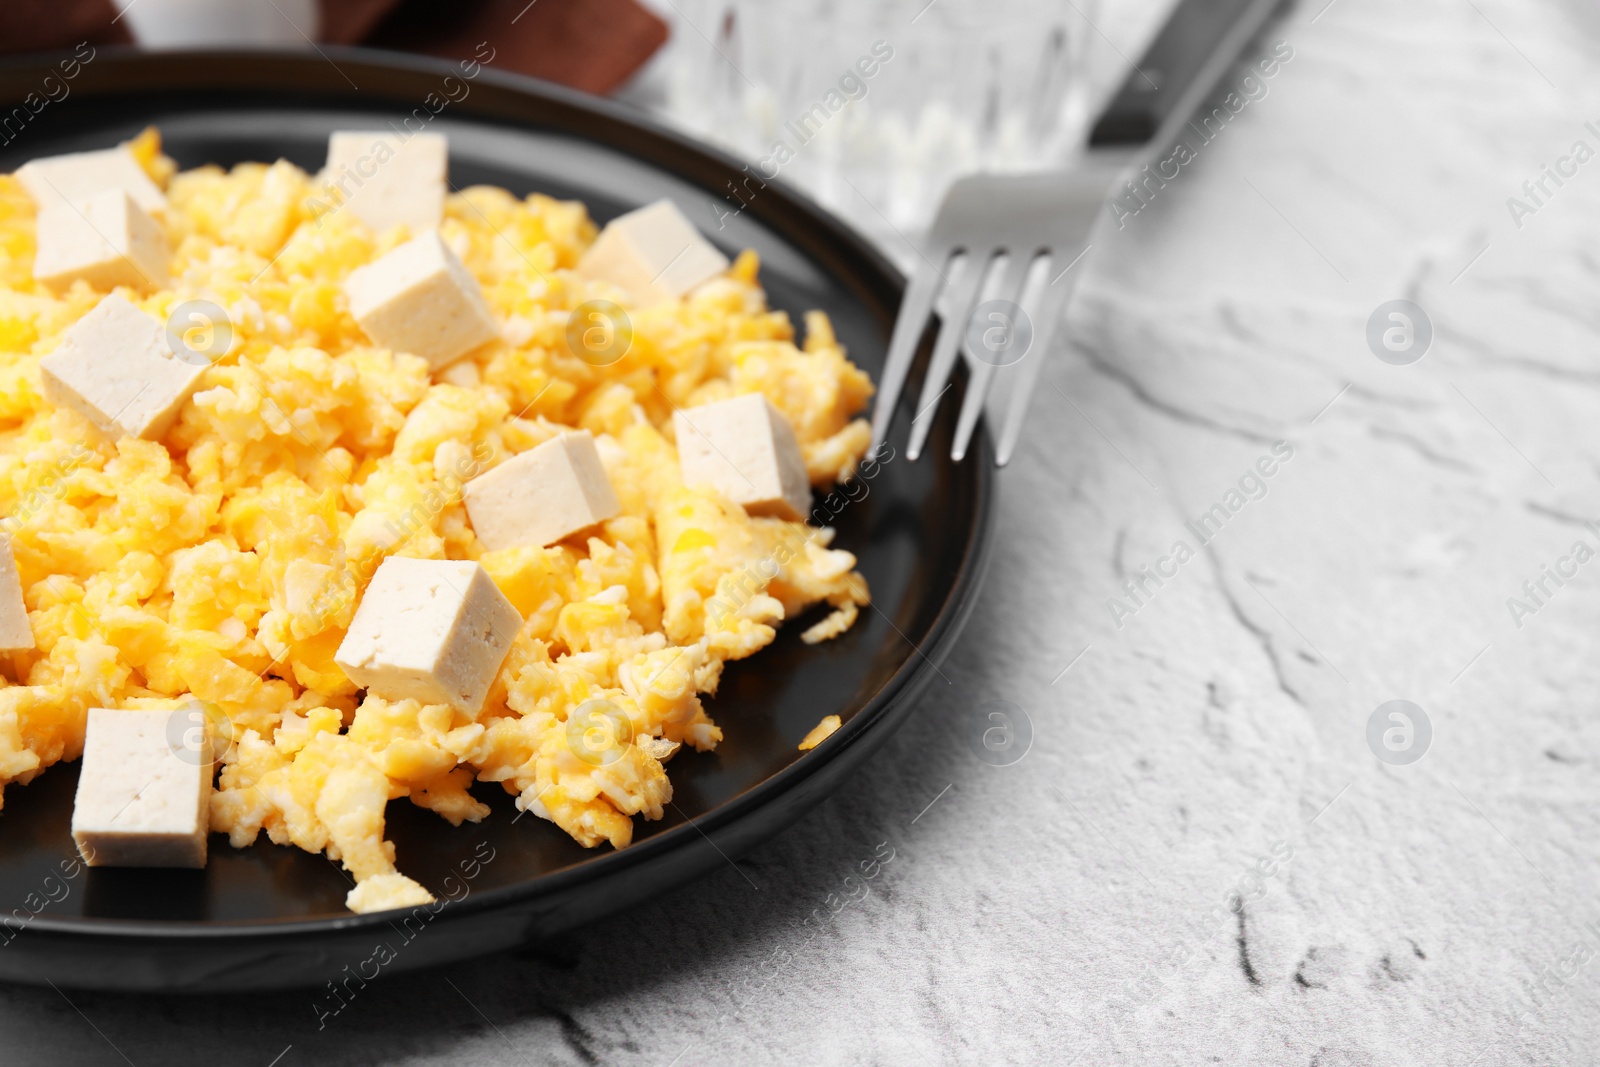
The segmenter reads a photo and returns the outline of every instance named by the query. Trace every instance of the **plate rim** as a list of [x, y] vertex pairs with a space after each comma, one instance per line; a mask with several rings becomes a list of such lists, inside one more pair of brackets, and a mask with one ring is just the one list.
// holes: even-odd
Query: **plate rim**
[[[438, 903], [437, 917], [457, 918], [534, 903], [602, 878], [610, 878], [685, 847], [708, 832], [742, 820], [789, 794], [863, 738], [897, 702], [919, 691], [927, 675], [938, 670], [937, 662], [907, 638], [912, 647], [895, 671], [843, 726], [817, 748], [708, 811], [619, 850], [601, 852], [537, 877]], [[231, 87], [265, 93], [284, 91], [261, 85], [262, 69], [278, 65], [316, 70], [339, 69], [332, 59], [285, 48], [190, 49], [150, 52], [124, 46], [106, 46], [80, 71], [102, 95], [128, 72], [157, 77], [131, 87], [141, 92], [194, 92]], [[42, 912], [23, 921], [0, 913], [0, 929], [31, 932], [63, 939], [114, 939], [125, 942], [244, 941], [385, 927], [414, 909], [403, 908], [318, 918], [194, 920], [64, 917]], [[990, 555], [994, 523], [993, 444], [983, 419], [963, 463], [973, 470], [973, 501], [960, 562], [923, 640], [942, 659], [975, 599]], [[632, 107], [529, 76], [484, 67], [471, 80], [545, 106], [587, 113], [653, 138], [691, 162], [710, 163], [735, 175], [748, 165], [730, 152], [673, 128]], [[897, 307], [906, 283], [898, 268], [863, 235], [782, 178], [768, 179], [762, 196], [745, 205], [757, 219], [772, 215], [774, 205], [826, 232], [822, 243], [844, 248], [862, 269], [858, 273], [884, 291], [886, 307]], [[442, 77], [457, 72], [457, 62], [413, 54], [357, 47], [325, 47], [319, 50], [370, 71]], [[10, 103], [10, 81], [34, 73], [41, 79], [67, 51], [0, 58], [0, 108]], [[637, 158], [709, 193], [715, 190], [672, 161], [590, 136], [583, 139]], [[393, 98], [382, 91], [355, 90], [351, 108], [364, 111]], [[480, 112], [461, 117], [491, 124], [531, 128], [537, 124]], [[230, 78], [203, 79], [201, 66], [231, 64]], [[306, 92], [341, 91], [331, 82], [305, 85]], [[766, 219], [774, 231], [793, 240], [791, 230]], [[924, 461], [951, 462], [936, 453]]]

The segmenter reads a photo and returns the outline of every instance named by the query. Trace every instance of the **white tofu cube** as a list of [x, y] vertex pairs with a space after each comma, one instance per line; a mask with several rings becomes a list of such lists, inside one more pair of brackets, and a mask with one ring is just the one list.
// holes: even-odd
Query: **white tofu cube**
[[322, 182], [333, 189], [341, 204], [376, 232], [402, 223], [415, 232], [436, 228], [443, 218], [449, 147], [445, 135], [422, 132], [408, 137], [375, 131], [339, 131], [331, 134]]
[[98, 290], [108, 291], [118, 286], [149, 289], [165, 288], [169, 279], [169, 249], [162, 227], [125, 190], [118, 188], [96, 194], [79, 203], [54, 203], [40, 209], [37, 220], [33, 277], [51, 289], [62, 290], [81, 278]]
[[103, 432], [114, 438], [124, 434], [151, 439], [162, 437], [196, 387], [209, 364], [195, 365], [175, 357], [169, 347], [163, 325], [114, 293], [106, 297], [66, 332], [60, 345], [39, 362], [45, 394], [54, 403], [76, 410]]
[[214, 763], [204, 716], [183, 708], [172, 711], [91, 708], [88, 712], [86, 734], [71, 827], [72, 837], [89, 866], [204, 867], [205, 863]]
[[729, 259], [705, 240], [671, 200], [662, 200], [611, 220], [579, 261], [578, 272], [588, 278], [609, 282], [626, 291], [640, 307], [677, 299], [695, 287], [728, 269]]
[[682, 476], [686, 485], [707, 485], [754, 514], [769, 514], [791, 519], [802, 519], [811, 506], [809, 480], [800, 448], [789, 422], [762, 394], [754, 393], [675, 412], [674, 426]]
[[435, 232], [430, 231], [400, 246], [371, 263], [352, 272], [344, 284], [352, 315], [370, 338], [380, 346], [421, 356], [435, 371], [499, 335], [477, 280]]
[[604, 469], [593, 436], [587, 431], [566, 433], [518, 455], [464, 484], [463, 500], [478, 540], [490, 551], [526, 545], [546, 546], [621, 513], [620, 503]]
[[479, 712], [495, 677], [523, 621], [521, 615], [477, 562], [390, 557], [383, 561], [368, 586], [334, 659], [354, 683], [388, 700], [416, 699], [427, 704], [448, 704], [472, 715]]
[[157, 213], [165, 209], [167, 200], [127, 147], [109, 149], [69, 154], [34, 160], [19, 168], [15, 175], [40, 209], [54, 203], [78, 203], [100, 192], [117, 188], [125, 190], [146, 212]]
[[30, 650], [36, 647], [25, 604], [23, 591], [9, 535], [0, 532], [0, 652]]

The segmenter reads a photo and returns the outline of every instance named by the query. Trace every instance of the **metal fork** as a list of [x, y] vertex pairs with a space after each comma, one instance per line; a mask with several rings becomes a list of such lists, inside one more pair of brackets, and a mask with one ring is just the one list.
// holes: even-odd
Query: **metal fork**
[[[946, 298], [940, 327], [912, 421], [907, 457], [914, 461], [922, 452], [960, 351], [968, 351], [969, 378], [950, 453], [955, 462], [964, 458], [998, 371], [1009, 370], [1010, 390], [995, 463], [1004, 466], [1017, 444], [1032, 393], [1067, 298], [1082, 270], [1074, 269], [1091, 248], [1091, 232], [1113, 195], [1138, 205], [1139, 164], [1155, 162], [1154, 149], [1174, 145], [1189, 118], [1210, 95], [1281, 0], [1182, 0], [1095, 124], [1084, 159], [1070, 171], [1026, 175], [977, 174], [956, 181], [945, 196], [920, 254], [922, 261], [906, 291], [893, 330], [873, 418], [871, 454], [875, 454], [887, 436], [930, 315], [941, 295]], [[999, 331], [999, 354], [985, 342], [974, 348], [969, 333], [986, 325], [970, 321], [994, 259], [1004, 255], [993, 298], [1003, 301], [984, 335]], [[1035, 259], [1046, 258], [1049, 283], [1023, 308], [1024, 284]], [[964, 267], [953, 283], [945, 273], [960, 256]]]
[[[1106, 196], [1126, 160], [1098, 160], [1077, 170], [1014, 176], [980, 174], [957, 180], [948, 192], [931, 227], [918, 267], [898, 312], [873, 419], [873, 450], [885, 439], [930, 313], [943, 292], [948, 301], [911, 427], [907, 456], [913, 461], [920, 455], [961, 348], [970, 351], [970, 374], [950, 456], [955, 462], [964, 458], [1001, 360], [987, 358], [996, 348], [966, 344], [969, 324], [994, 260], [1004, 255], [993, 297], [1012, 306], [995, 312], [1003, 321], [978, 325], [1003, 332], [996, 345], [1012, 382], [996, 463], [1006, 464], [1020, 434], [1030, 395], [1065, 302], [1079, 273], [1072, 269], [1088, 250], [1090, 229], [1101, 215]], [[1046, 258], [1049, 281], [1027, 307], [1022, 305], [1024, 284], [1036, 258]], [[963, 256], [962, 269], [952, 284], [946, 273]]]

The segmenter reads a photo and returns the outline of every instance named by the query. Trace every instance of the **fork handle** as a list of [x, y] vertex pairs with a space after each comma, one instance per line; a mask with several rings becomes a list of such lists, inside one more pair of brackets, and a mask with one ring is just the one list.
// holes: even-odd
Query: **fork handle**
[[1149, 144], [1161, 147], [1172, 141], [1183, 124], [1205, 101], [1282, 0], [1181, 0], [1137, 65], [1095, 123], [1088, 142], [1091, 148], [1134, 147]]

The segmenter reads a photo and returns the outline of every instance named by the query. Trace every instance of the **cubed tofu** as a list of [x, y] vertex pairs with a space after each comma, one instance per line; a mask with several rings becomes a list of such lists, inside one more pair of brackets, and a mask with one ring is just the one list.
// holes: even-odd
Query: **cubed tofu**
[[0, 653], [35, 649], [36, 645], [29, 620], [19, 573], [15, 560], [11, 540], [8, 534], [0, 533]]
[[518, 455], [464, 484], [464, 503], [478, 540], [490, 551], [526, 545], [545, 546], [620, 514], [621, 506], [603, 466], [593, 436], [587, 431], [566, 433]]
[[51, 289], [62, 290], [80, 278], [103, 292], [119, 286], [148, 289], [164, 288], [168, 283], [170, 251], [161, 225], [124, 190], [117, 188], [100, 192], [79, 203], [55, 203], [41, 208], [37, 220], [33, 277]]
[[214, 766], [211, 743], [204, 716], [183, 707], [172, 711], [89, 708], [78, 786], [71, 824], [72, 837], [89, 866], [204, 867]]
[[322, 182], [336, 189], [341, 204], [375, 232], [403, 223], [414, 232], [437, 228], [443, 218], [449, 145], [444, 134], [420, 133], [408, 136], [374, 131], [339, 131], [331, 134]]
[[753, 393], [674, 412], [674, 426], [681, 471], [685, 484], [709, 486], [753, 514], [774, 515], [798, 521], [811, 508], [809, 481], [800, 447], [788, 421], [762, 394]]
[[371, 263], [351, 273], [344, 285], [352, 314], [365, 333], [378, 345], [420, 356], [436, 371], [499, 335], [478, 282], [436, 232], [430, 231], [400, 246]]
[[164, 212], [167, 201], [159, 187], [153, 182], [129, 149], [122, 147], [109, 149], [69, 154], [34, 160], [19, 168], [15, 175], [39, 208], [58, 203], [79, 203], [100, 192], [117, 188], [125, 190], [147, 213]]
[[77, 411], [108, 436], [117, 437], [124, 434], [151, 439], [162, 437], [196, 387], [209, 365], [186, 362], [172, 354], [163, 325], [114, 293], [106, 297], [67, 331], [58, 347], [39, 362], [45, 393], [55, 403]]
[[695, 287], [728, 269], [729, 259], [705, 240], [671, 200], [662, 200], [611, 220], [579, 261], [578, 272], [586, 277], [611, 283], [626, 292], [639, 307], [676, 300]]
[[448, 704], [469, 714], [477, 714], [523, 620], [520, 614], [477, 562], [389, 557], [379, 566], [364, 594], [334, 660], [354, 683], [387, 700], [415, 699], [426, 704]]

